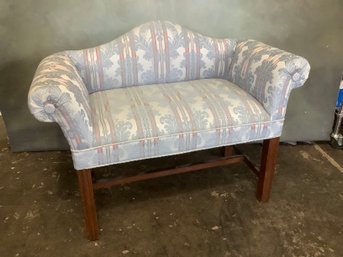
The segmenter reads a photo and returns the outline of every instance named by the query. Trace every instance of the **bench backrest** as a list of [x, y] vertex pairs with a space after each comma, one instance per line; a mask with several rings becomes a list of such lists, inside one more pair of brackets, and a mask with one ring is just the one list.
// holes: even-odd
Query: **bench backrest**
[[206, 78], [222, 78], [227, 79], [232, 58], [236, 45], [236, 40], [226, 39], [218, 39], [204, 36], [193, 32], [178, 25], [169, 22], [153, 21], [134, 28], [129, 32], [110, 42], [96, 47], [87, 49], [67, 52], [75, 64], [79, 72], [87, 87], [89, 93], [110, 89], [133, 86], [201, 79]]

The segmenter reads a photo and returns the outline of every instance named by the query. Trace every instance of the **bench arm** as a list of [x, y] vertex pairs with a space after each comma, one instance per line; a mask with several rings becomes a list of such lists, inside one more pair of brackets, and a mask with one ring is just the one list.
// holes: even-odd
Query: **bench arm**
[[284, 119], [290, 91], [294, 88], [302, 86], [308, 78], [310, 66], [307, 60], [303, 58], [254, 40], [238, 41], [229, 73], [229, 80], [244, 89], [257, 99], [264, 107], [271, 116], [271, 120]]
[[72, 149], [84, 149], [92, 146], [92, 125], [91, 114], [88, 97], [88, 92], [79, 74], [70, 58], [63, 53], [59, 53], [47, 57], [41, 61], [37, 69], [28, 94], [28, 105], [31, 112], [38, 120], [45, 122], [57, 122], [60, 126]]

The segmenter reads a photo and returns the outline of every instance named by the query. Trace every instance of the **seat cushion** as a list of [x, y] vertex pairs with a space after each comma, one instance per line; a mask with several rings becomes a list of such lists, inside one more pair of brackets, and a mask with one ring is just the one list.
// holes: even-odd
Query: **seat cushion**
[[280, 136], [283, 120], [272, 121], [269, 114], [257, 100], [239, 87], [228, 81], [220, 79], [205, 79], [183, 82], [151, 85], [114, 89], [90, 94], [90, 104], [92, 115], [94, 139], [92, 148], [83, 150], [72, 151], [75, 169], [92, 168], [117, 163], [181, 153], [227, 145], [247, 142]]

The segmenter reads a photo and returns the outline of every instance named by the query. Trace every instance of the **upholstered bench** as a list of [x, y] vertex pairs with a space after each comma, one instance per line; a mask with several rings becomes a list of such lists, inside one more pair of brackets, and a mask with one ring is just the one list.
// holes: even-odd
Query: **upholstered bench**
[[[87, 233], [90, 240], [98, 239], [98, 230], [94, 196], [93, 190], [136, 181], [234, 163], [242, 160], [258, 175], [257, 199], [266, 202], [269, 198], [279, 140], [282, 130], [287, 104], [291, 89], [302, 86], [308, 77], [310, 67], [307, 61], [303, 58], [253, 40], [240, 41], [231, 39], [218, 39], [204, 36], [170, 22], [153, 21], [137, 27], [113, 41], [96, 47], [82, 50], [60, 52], [44, 59], [40, 64], [35, 74], [28, 97], [29, 107], [33, 115], [40, 121], [58, 123], [69, 143], [75, 168], [78, 175], [81, 195], [83, 199]], [[91, 168], [212, 148], [225, 146], [225, 154], [217, 160], [161, 171], [112, 180], [92, 181]], [[231, 146], [257, 140], [264, 140], [260, 170], [256, 168], [244, 155], [234, 153]]]

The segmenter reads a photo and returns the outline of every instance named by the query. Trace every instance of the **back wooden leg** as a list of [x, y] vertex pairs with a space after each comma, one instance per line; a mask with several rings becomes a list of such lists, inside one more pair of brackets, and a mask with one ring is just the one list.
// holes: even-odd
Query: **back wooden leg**
[[257, 198], [259, 201], [266, 202], [269, 200], [271, 191], [272, 181], [275, 169], [277, 155], [279, 143], [279, 137], [275, 138], [264, 140], [263, 145], [260, 172], [258, 181], [257, 192]]
[[77, 171], [81, 198], [83, 203], [85, 223], [86, 227], [87, 236], [89, 240], [96, 240], [99, 238], [99, 234], [97, 222], [96, 208], [95, 203], [94, 194], [91, 171], [90, 169], [86, 169], [86, 170]]
[[232, 146], [225, 146], [224, 149], [224, 157], [228, 157], [232, 155], [233, 155], [234, 151], [234, 147]]

